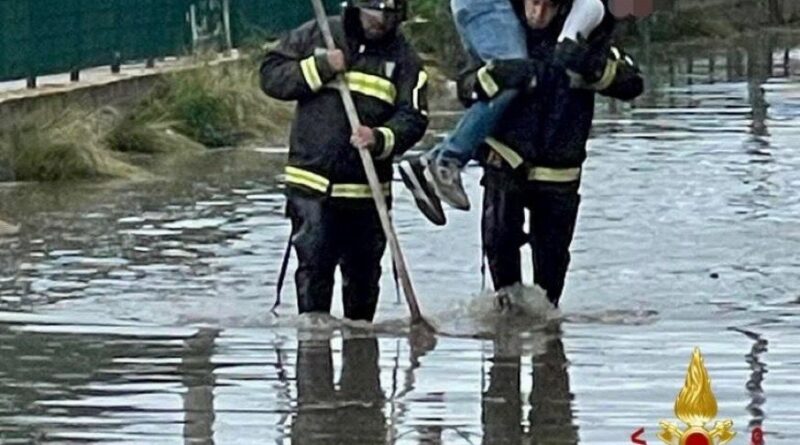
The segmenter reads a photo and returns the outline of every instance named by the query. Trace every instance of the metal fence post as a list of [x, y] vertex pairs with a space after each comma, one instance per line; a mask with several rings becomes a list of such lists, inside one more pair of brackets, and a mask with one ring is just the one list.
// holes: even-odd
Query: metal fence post
[[24, 49], [27, 51], [25, 62], [25, 70], [29, 75], [26, 80], [26, 87], [29, 89], [35, 89], [37, 86], [36, 71], [33, 65], [34, 39], [31, 30], [34, 29], [33, 19], [31, 11], [31, 1], [27, 2], [27, 20], [26, 22], [28, 29], [27, 35], [28, 39], [28, 47]]
[[121, 54], [119, 51], [115, 51], [114, 54], [113, 58], [113, 62], [111, 66], [111, 72], [114, 74], [119, 74], [121, 70]]
[[121, 0], [113, 0], [114, 10], [114, 17], [115, 31], [114, 36], [115, 40], [112, 54], [111, 73], [116, 74], [120, 73], [121, 57], [121, 52], [122, 40], [121, 36], [122, 30], [122, 18], [121, 20], [123, 6]]
[[226, 49], [226, 53], [229, 53], [233, 47], [231, 33], [230, 8], [230, 0], [223, 0], [223, 11], [222, 9], [223, 17], [223, 23], [225, 38]]
[[76, 16], [76, 24], [74, 32], [77, 34], [77, 59], [73, 63], [73, 70], [70, 71], [70, 82], [78, 82], [80, 77], [80, 65], [83, 58], [83, 51], [84, 45], [82, 29], [83, 31], [83, 9], [79, 4]]
[[783, 59], [784, 77], [789, 77], [790, 73], [790, 52], [791, 50], [787, 48], [786, 50], [785, 48]]
[[196, 6], [193, 2], [190, 6], [189, 16], [190, 26], [192, 38], [192, 53], [196, 52], [199, 38], [198, 33], [196, 18]]

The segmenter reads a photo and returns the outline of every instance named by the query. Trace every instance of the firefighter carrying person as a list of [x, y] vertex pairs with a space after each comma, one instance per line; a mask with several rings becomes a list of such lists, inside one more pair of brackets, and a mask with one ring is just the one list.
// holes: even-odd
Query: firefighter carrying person
[[[372, 321], [375, 313], [380, 290], [381, 262], [386, 246], [386, 241], [357, 148], [367, 148], [372, 155], [388, 204], [391, 200], [392, 160], [420, 141], [427, 127], [427, 75], [418, 56], [398, 28], [407, 15], [407, 0], [349, 0], [340, 16], [330, 18], [330, 24], [337, 50], [327, 50], [320, 30], [315, 22], [309, 22], [292, 31], [267, 53], [260, 69], [262, 90], [272, 98], [298, 102], [291, 130], [288, 165], [285, 170], [287, 203], [286, 212], [291, 221], [292, 232], [290, 241], [299, 260], [295, 280], [299, 313], [318, 312], [329, 313], [332, 303], [335, 268], [340, 266], [344, 314], [348, 319]], [[360, 128], [351, 129], [339, 92], [328, 84], [341, 72], [353, 95], [361, 124]]]
[[[437, 196], [453, 208], [466, 211], [470, 209], [469, 199], [463, 188], [460, 171], [475, 157], [478, 149], [486, 137], [490, 136], [496, 124], [502, 117], [506, 108], [518, 93], [517, 89], [506, 89], [485, 101], [475, 101], [469, 105], [453, 131], [446, 138], [420, 157], [402, 162], [400, 169], [404, 182], [413, 184], [413, 175], [410, 168], [423, 168], [426, 179], [432, 184]], [[450, 0], [450, 6], [455, 25], [467, 52], [488, 64], [498, 60], [523, 59], [528, 57], [525, 29], [509, 0]], [[602, 23], [606, 10], [602, 0], [572, 0], [572, 4], [561, 28], [558, 38], [558, 44], [562, 49], [578, 43]], [[431, 220], [442, 225], [446, 223], [445, 214], [437, 208]]]
[[[559, 45], [558, 38], [573, 6], [572, 0], [511, 0], [518, 17], [525, 26], [528, 57], [523, 59], [498, 60], [487, 63], [473, 56], [470, 66], [460, 76], [458, 83], [459, 99], [468, 106], [476, 101], [489, 101], [505, 90], [519, 90], [492, 132], [479, 149], [479, 158], [484, 168], [483, 184], [482, 242], [495, 289], [501, 302], [508, 301], [507, 291], [522, 282], [520, 247], [527, 243], [532, 247], [535, 284], [544, 289], [550, 302], [557, 307], [562, 294], [570, 258], [569, 248], [573, 237], [580, 200], [579, 189], [587, 142], [592, 125], [596, 93], [624, 100], [631, 100], [643, 93], [643, 80], [633, 59], [610, 44], [614, 26], [613, 14], [606, 13], [601, 23], [585, 39], [566, 46]], [[441, 207], [433, 185], [426, 177], [418, 162], [410, 171], [413, 182], [411, 190], [420, 209], [434, 223], [441, 222]], [[526, 209], [530, 216], [527, 233], [524, 229]]]

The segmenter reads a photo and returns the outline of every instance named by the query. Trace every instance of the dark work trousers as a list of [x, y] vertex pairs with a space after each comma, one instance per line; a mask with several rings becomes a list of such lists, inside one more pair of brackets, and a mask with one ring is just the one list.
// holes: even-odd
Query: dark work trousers
[[[483, 247], [487, 258], [494, 286], [496, 290], [522, 281], [520, 248], [526, 243], [530, 244], [533, 254], [534, 282], [545, 290], [550, 301], [557, 305], [563, 291], [565, 279], [570, 260], [569, 248], [572, 240], [580, 202], [579, 181], [564, 183], [530, 181], [521, 185], [509, 180], [507, 174], [487, 169], [482, 182], [484, 186], [484, 200], [482, 222]], [[527, 235], [524, 229], [526, 208], [531, 215]]]
[[372, 321], [375, 313], [380, 289], [381, 261], [386, 245], [386, 239], [381, 227], [377, 211], [373, 204], [361, 202], [356, 205], [341, 202], [331, 199], [294, 192], [287, 196], [287, 212], [292, 224], [292, 241], [298, 260], [298, 267], [295, 276], [299, 312], [330, 312], [332, 301], [335, 268], [339, 266], [343, 280], [342, 287], [344, 314], [347, 319]]

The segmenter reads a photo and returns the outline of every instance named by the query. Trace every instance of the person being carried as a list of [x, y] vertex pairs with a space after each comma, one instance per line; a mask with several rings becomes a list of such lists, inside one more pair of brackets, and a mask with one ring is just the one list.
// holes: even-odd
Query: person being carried
[[[521, 90], [530, 86], [521, 84], [520, 79], [536, 82], [535, 77], [519, 76], [520, 60], [529, 57], [524, 29], [510, 0], [451, 0], [451, 9], [457, 30], [469, 55], [486, 63], [479, 75], [483, 86], [480, 99], [470, 106], [453, 131], [440, 143], [427, 153], [401, 162], [400, 171], [405, 185], [413, 194], [416, 204], [429, 220], [438, 225], [447, 223], [440, 199], [457, 209], [469, 211], [470, 203], [461, 180], [461, 171], [470, 160], [474, 159], [478, 148], [491, 133], [507, 108]], [[603, 0], [556, 0], [568, 13], [558, 39], [559, 51], [572, 52], [578, 47], [585, 46], [585, 40], [607, 15]], [[590, 82], [599, 80], [600, 72], [586, 80]]]
[[[609, 14], [583, 45], [564, 52], [558, 41], [569, 6], [557, 0], [513, 0], [520, 15], [519, 20], [526, 25], [529, 58], [519, 61], [520, 84], [529, 84], [531, 79], [537, 79], [535, 87], [521, 91], [509, 106], [499, 123], [479, 149], [478, 157], [483, 167], [482, 245], [500, 305], [515, 301], [514, 295], [522, 283], [521, 247], [527, 244], [531, 247], [534, 283], [542, 289], [553, 306], [559, 306], [571, 257], [570, 248], [576, 226], [581, 197], [579, 191], [583, 175], [582, 167], [587, 157], [587, 142], [592, 128], [596, 94], [632, 101], [644, 91], [644, 81], [633, 59], [610, 44], [616, 20]], [[461, 75], [458, 82], [459, 98], [467, 104], [485, 99], [485, 62], [475, 59]]]
[[[373, 157], [377, 174], [389, 205], [393, 172], [392, 157], [403, 153], [421, 139], [428, 125], [426, 92], [427, 76], [417, 55], [398, 28], [406, 16], [406, 0], [349, 0], [341, 17], [331, 17], [330, 24], [337, 50], [326, 50], [322, 34], [315, 22], [306, 23], [281, 40], [276, 48], [268, 52], [261, 66], [261, 87], [265, 93], [277, 99], [298, 101], [290, 137], [289, 159], [286, 174], [287, 213], [293, 227], [290, 242], [296, 252], [298, 263], [295, 280], [299, 313], [330, 312], [336, 266], [341, 269], [344, 316], [349, 319], [372, 321], [379, 297], [380, 262], [386, 248], [386, 241], [357, 148], [369, 149]], [[327, 85], [340, 73], [344, 74], [362, 123], [359, 128], [351, 130], [339, 92]]]

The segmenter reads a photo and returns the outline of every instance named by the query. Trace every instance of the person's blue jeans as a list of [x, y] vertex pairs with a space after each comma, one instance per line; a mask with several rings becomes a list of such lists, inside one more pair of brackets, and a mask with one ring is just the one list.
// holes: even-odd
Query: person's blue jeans
[[[509, 0], [451, 0], [451, 8], [456, 26], [466, 50], [485, 61], [528, 58], [524, 28]], [[507, 107], [518, 93], [514, 90], [505, 90], [489, 101], [478, 101], [468, 108], [452, 133], [431, 151], [432, 158], [446, 159], [455, 163], [462, 168], [473, 158], [478, 147], [491, 133]]]

